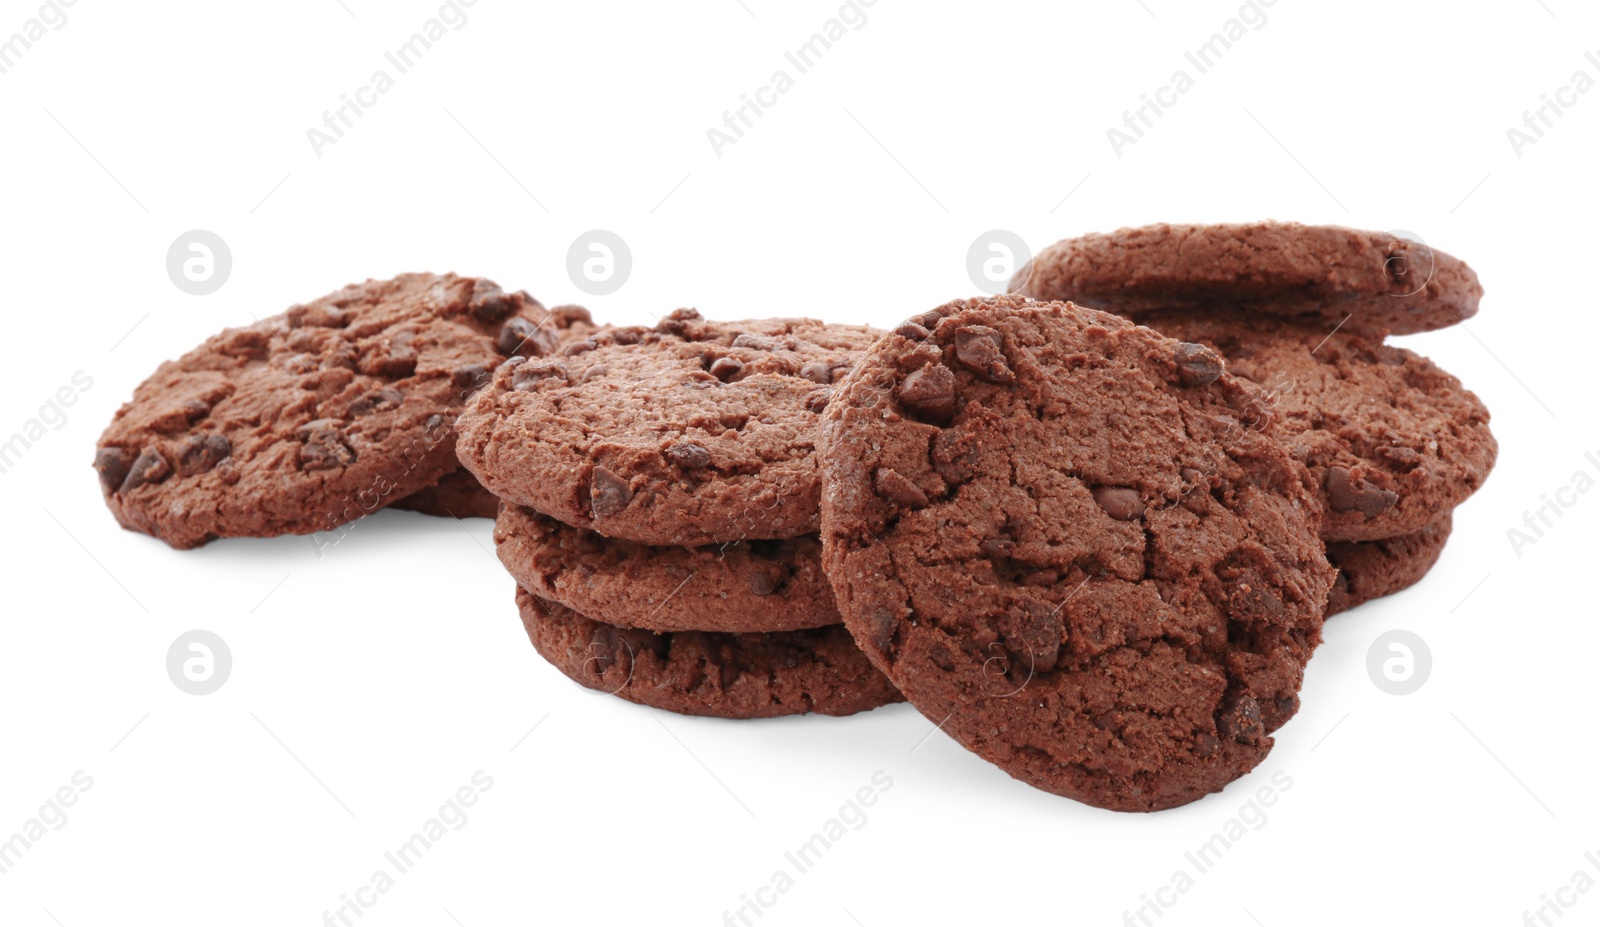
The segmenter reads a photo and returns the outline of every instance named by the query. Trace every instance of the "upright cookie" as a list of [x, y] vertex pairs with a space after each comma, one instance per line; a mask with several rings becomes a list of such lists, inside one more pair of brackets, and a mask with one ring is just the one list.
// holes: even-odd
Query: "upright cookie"
[[1066, 304], [1005, 297], [951, 303], [903, 325], [860, 360], [824, 416], [823, 559], [847, 625], [868, 655], [922, 713], [969, 749], [1031, 785], [1108, 809], [1148, 811], [1183, 804], [1218, 790], [1256, 765], [1273, 745], [1269, 734], [1296, 712], [1304, 665], [1317, 644], [1333, 573], [1315, 533], [1319, 508], [1307, 473], [1265, 431], [1252, 391], [1229, 375], [1212, 350], [1171, 340], [1119, 318]]
[[517, 602], [528, 637], [543, 657], [578, 684], [644, 705], [678, 713], [736, 719], [773, 717], [807, 713], [848, 715], [904, 700], [886, 678], [871, 665], [842, 626], [774, 634], [740, 634], [681, 632], [664, 634], [618, 628], [597, 622], [517, 588]]
[[1359, 542], [1328, 542], [1325, 555], [1338, 572], [1327, 610], [1328, 616], [1354, 608], [1369, 601], [1396, 593], [1419, 582], [1438, 561], [1452, 530], [1452, 517], [1447, 515], [1438, 522], [1412, 534], [1401, 537]]
[[692, 630], [747, 633], [801, 630], [839, 624], [841, 620], [821, 564], [819, 539], [813, 536], [780, 540], [740, 541], [694, 548], [658, 547], [604, 537], [592, 531], [573, 527], [520, 506], [504, 505], [498, 517], [495, 534], [497, 555], [521, 587], [606, 624], [665, 632]]
[[524, 293], [505, 293], [491, 281], [447, 275], [411, 274], [352, 286], [252, 325], [219, 333], [176, 361], [165, 362], [138, 388], [101, 436], [95, 461], [106, 502], [123, 527], [153, 535], [176, 548], [192, 548], [218, 537], [308, 533], [332, 528], [416, 492], [455, 468], [453, 420], [462, 405], [509, 353], [540, 356], [556, 349], [563, 334], [593, 329], [586, 312], [571, 308], [549, 312]]
[[818, 415], [832, 394], [831, 385], [880, 334], [868, 328], [789, 319], [718, 323], [704, 320], [693, 310], [678, 310], [653, 328], [616, 328], [564, 348], [562, 356], [508, 361], [460, 418], [459, 459], [497, 496], [605, 535], [653, 545], [693, 546], [751, 539], [788, 538], [817, 532], [820, 485], [814, 457]]
[[482, 486], [468, 470], [459, 467], [441, 477], [433, 483], [393, 503], [392, 507], [438, 517], [471, 518], [495, 518], [499, 510], [499, 499]]
[[1207, 345], [1225, 356], [1229, 372], [1260, 387], [1277, 424], [1277, 439], [1308, 467], [1322, 491], [1326, 509], [1320, 535], [1329, 540], [1373, 540], [1417, 533], [1440, 520], [1482, 486], [1495, 462], [1498, 446], [1490, 430], [1488, 409], [1454, 377], [1414, 352], [1343, 331], [1332, 333], [1243, 311], [1218, 309], [1205, 312], [1170, 310], [1141, 315], [1139, 321], [1171, 337]]
[[1136, 317], [1147, 310], [1167, 308], [1240, 308], [1290, 319], [1327, 332], [1343, 322], [1342, 330], [1376, 335], [1413, 333], [1449, 326], [1475, 315], [1483, 291], [1474, 271], [1463, 262], [1436, 249], [1390, 233], [1279, 222], [1191, 225], [1161, 224], [1065, 240], [1043, 249], [1011, 284], [1020, 293], [1042, 299], [1060, 299]]

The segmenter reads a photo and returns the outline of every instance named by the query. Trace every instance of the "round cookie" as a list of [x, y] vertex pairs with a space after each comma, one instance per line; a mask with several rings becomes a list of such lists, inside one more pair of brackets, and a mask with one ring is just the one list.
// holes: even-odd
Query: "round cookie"
[[868, 328], [793, 318], [722, 323], [703, 320], [695, 310], [677, 310], [653, 328], [616, 328], [564, 348], [562, 356], [505, 363], [459, 419], [459, 459], [497, 496], [605, 535], [660, 546], [694, 546], [755, 538], [790, 538], [817, 532], [820, 483], [814, 456], [818, 415], [832, 394], [831, 385], [881, 333]]
[[668, 632], [688, 630], [745, 633], [792, 631], [840, 624], [841, 620], [827, 579], [822, 570], [819, 538], [812, 536], [780, 540], [742, 541], [696, 548], [660, 547], [607, 538], [587, 529], [575, 528], [529, 509], [509, 504], [501, 509], [495, 529], [496, 550], [503, 564], [523, 588], [607, 624]]
[[1308, 473], [1276, 444], [1254, 411], [1252, 391], [1227, 374], [1216, 354], [1094, 310], [1009, 296], [951, 303], [904, 324], [861, 359], [824, 415], [823, 558], [847, 626], [868, 655], [922, 713], [968, 748], [1026, 783], [1103, 808], [1144, 812], [1180, 805], [1218, 790], [1255, 766], [1273, 745], [1269, 734], [1296, 712], [1304, 665], [1317, 644], [1333, 575], [1316, 534], [1318, 506]]
[[1483, 290], [1474, 271], [1462, 261], [1426, 245], [1390, 233], [1269, 221], [1243, 224], [1189, 225], [1162, 224], [1066, 239], [1044, 249], [1012, 281], [1013, 290], [1041, 299], [1061, 299], [1130, 316], [1161, 308], [1241, 308], [1295, 320], [1327, 332], [1343, 322], [1342, 330], [1369, 334], [1412, 333], [1445, 327], [1475, 316]]
[[1362, 542], [1329, 542], [1326, 546], [1327, 559], [1339, 572], [1329, 599], [1327, 616], [1352, 609], [1366, 602], [1396, 593], [1419, 582], [1435, 564], [1443, 551], [1452, 529], [1452, 516], [1447, 516], [1419, 532], [1400, 537]]
[[509, 353], [540, 354], [555, 350], [564, 332], [592, 330], [587, 313], [577, 308], [548, 312], [525, 293], [507, 294], [489, 280], [409, 273], [389, 280], [360, 283], [245, 327], [222, 331], [179, 359], [163, 363], [117, 413], [99, 440], [95, 463], [107, 504], [123, 527], [156, 536], [175, 548], [193, 548], [217, 537], [301, 534], [329, 529], [418, 491], [455, 468], [453, 419], [462, 405]]
[[1229, 372], [1261, 388], [1261, 405], [1273, 414], [1278, 440], [1309, 468], [1323, 494], [1326, 508], [1320, 534], [1326, 540], [1376, 540], [1420, 532], [1454, 509], [1483, 485], [1497, 457], [1497, 444], [1489, 428], [1489, 411], [1459, 380], [1416, 353], [1343, 331], [1331, 333], [1245, 311], [1217, 309], [1205, 312], [1170, 310], [1140, 315], [1139, 322], [1180, 340], [1202, 343], [1224, 355]]
[[499, 508], [499, 500], [479, 483], [469, 470], [458, 467], [422, 489], [393, 503], [391, 507], [437, 517], [470, 518], [496, 518]]
[[813, 630], [767, 634], [731, 634], [688, 631], [664, 634], [615, 627], [590, 620], [563, 606], [539, 598], [518, 587], [517, 602], [526, 631], [538, 652], [575, 683], [643, 705], [684, 714], [737, 719], [773, 717], [809, 713], [843, 716], [904, 700], [887, 679], [870, 664], [841, 624]]

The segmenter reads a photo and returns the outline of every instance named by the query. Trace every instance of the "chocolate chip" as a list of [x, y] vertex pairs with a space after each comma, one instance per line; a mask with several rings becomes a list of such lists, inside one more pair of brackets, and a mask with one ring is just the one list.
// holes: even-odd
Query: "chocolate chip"
[[515, 317], [505, 322], [497, 338], [496, 347], [499, 353], [506, 356], [541, 357], [552, 353], [556, 350], [557, 342], [555, 333], [549, 329], [538, 325], [522, 317]]
[[928, 329], [914, 321], [905, 321], [893, 331], [898, 335], [909, 340], [921, 340], [927, 338], [930, 334]]
[[349, 324], [350, 315], [338, 307], [318, 305], [311, 306], [300, 305], [288, 309], [287, 316], [289, 324], [292, 328], [309, 327], [342, 328]]
[[1368, 518], [1375, 516], [1394, 506], [1399, 498], [1397, 493], [1379, 488], [1367, 480], [1355, 478], [1349, 469], [1344, 467], [1330, 467], [1325, 477], [1324, 488], [1330, 507], [1335, 511], [1358, 511]]
[[806, 397], [805, 404], [807, 410], [813, 413], [821, 413], [833, 398], [833, 390], [829, 388], [815, 389]]
[[613, 330], [609, 335], [611, 343], [625, 346], [638, 344], [641, 338], [641, 334], [637, 329], [629, 328]]
[[773, 594], [777, 588], [777, 583], [774, 578], [764, 572], [758, 572], [750, 575], [748, 581], [749, 588], [754, 595], [765, 596]]
[[990, 382], [1005, 384], [1011, 382], [1016, 378], [1008, 365], [1003, 349], [1003, 335], [995, 329], [980, 325], [958, 327], [954, 334], [957, 360], [965, 367], [980, 377]]
[[812, 362], [804, 365], [799, 370], [800, 376], [815, 383], [828, 386], [832, 381], [832, 369], [830, 364]]
[[115, 492], [127, 477], [133, 458], [131, 452], [115, 447], [104, 447], [97, 450], [93, 465], [98, 474], [103, 489], [108, 493]]
[[587, 383], [604, 376], [608, 373], [608, 368], [603, 364], [595, 364], [587, 368], [581, 376], [580, 383]]
[[393, 388], [386, 387], [363, 394], [350, 403], [348, 408], [351, 416], [357, 417], [369, 414], [375, 411], [386, 410], [399, 407], [404, 402], [404, 396], [400, 391]]
[[773, 350], [778, 343], [773, 338], [753, 333], [745, 332], [738, 335], [733, 339], [731, 346], [735, 348], [746, 348], [756, 350]]
[[211, 404], [201, 399], [192, 399], [184, 403], [182, 408], [186, 418], [191, 425], [209, 415], [211, 408]]
[[712, 456], [709, 450], [700, 445], [689, 442], [679, 442], [668, 447], [665, 452], [665, 456], [673, 463], [685, 469], [701, 469], [709, 466], [712, 462]]
[[481, 322], [492, 324], [500, 321], [517, 310], [522, 303], [531, 303], [537, 307], [537, 302], [523, 294], [507, 294], [498, 285], [486, 280], [477, 280], [468, 301], [469, 312]]
[[899, 387], [898, 398], [903, 406], [919, 418], [941, 424], [947, 424], [954, 414], [956, 386], [954, 372], [941, 364], [932, 364], [916, 370], [907, 375]]
[[881, 652], [887, 652], [891, 646], [897, 622], [894, 615], [890, 611], [880, 609], [867, 614], [866, 628], [868, 635], [868, 643]]
[[302, 471], [317, 471], [335, 469], [354, 463], [357, 458], [356, 452], [347, 444], [343, 433], [326, 420], [319, 420], [300, 427], [305, 440], [298, 456]]
[[218, 432], [205, 435], [192, 435], [184, 444], [179, 454], [180, 470], [184, 475], [193, 475], [210, 471], [222, 461], [230, 456], [232, 451], [231, 440]]
[[560, 361], [548, 358], [543, 358], [536, 360], [531, 360], [516, 367], [512, 375], [512, 389], [520, 391], [531, 391], [554, 386], [567, 386], [570, 382], [570, 374], [566, 365]]
[[1266, 735], [1258, 703], [1254, 698], [1248, 695], [1225, 698], [1218, 722], [1218, 732], [1242, 744], [1259, 744]]
[[415, 371], [418, 361], [418, 354], [406, 342], [397, 338], [382, 355], [370, 355], [360, 363], [359, 368], [365, 374], [393, 379], [398, 379], [411, 376]]
[[1202, 732], [1195, 737], [1194, 754], [1203, 759], [1209, 758], [1217, 753], [1221, 746], [1221, 741], [1211, 734]]
[[159, 483], [171, 473], [171, 465], [162, 453], [156, 448], [152, 446], [144, 448], [129, 469], [125, 478], [121, 484], [119, 491], [125, 493], [145, 485]]
[[1179, 382], [1187, 386], [1198, 386], [1208, 384], [1217, 380], [1223, 372], [1223, 364], [1221, 358], [1212, 350], [1202, 345], [1189, 343], [1181, 343], [1175, 349], [1174, 356]]
[[745, 364], [733, 357], [722, 357], [711, 363], [708, 369], [713, 376], [724, 382], [729, 382], [738, 376], [743, 371]]
[[477, 363], [460, 367], [452, 371], [451, 378], [454, 386], [464, 391], [475, 391], [487, 383], [492, 376], [487, 364]]
[[915, 508], [925, 507], [929, 501], [927, 495], [912, 481], [891, 468], [879, 468], [874, 475], [874, 486], [878, 495], [900, 505]]
[[215, 468], [215, 473], [223, 483], [230, 486], [238, 483], [241, 478], [241, 474], [233, 459], [230, 457], [221, 461]]
[[1125, 487], [1101, 486], [1093, 488], [1092, 493], [1097, 504], [1113, 519], [1124, 521], [1136, 520], [1144, 515], [1145, 506], [1137, 490]]
[[561, 349], [560, 353], [564, 356], [575, 356], [595, 350], [599, 347], [598, 341], [591, 337], [567, 344]]
[[591, 478], [591, 505], [593, 516], [598, 519], [605, 518], [618, 514], [628, 506], [633, 494], [628, 482], [607, 468], [596, 465], [593, 470]]

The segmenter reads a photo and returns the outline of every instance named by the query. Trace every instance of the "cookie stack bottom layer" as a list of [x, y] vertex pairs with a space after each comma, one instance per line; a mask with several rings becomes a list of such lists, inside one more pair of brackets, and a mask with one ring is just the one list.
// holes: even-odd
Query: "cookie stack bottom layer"
[[685, 714], [738, 719], [773, 717], [812, 712], [829, 715], [847, 715], [904, 700], [889, 680], [871, 665], [842, 625], [800, 631], [751, 634], [686, 631], [660, 634], [645, 630], [621, 628], [591, 620], [566, 607], [538, 597], [519, 586], [516, 597], [523, 624], [535, 648], [548, 661], [580, 685], [640, 704]]
[[1421, 531], [1394, 538], [1360, 542], [1327, 542], [1326, 555], [1339, 572], [1329, 598], [1327, 617], [1351, 609], [1367, 602], [1399, 592], [1419, 582], [1438, 561], [1452, 530], [1452, 515], [1448, 515]]

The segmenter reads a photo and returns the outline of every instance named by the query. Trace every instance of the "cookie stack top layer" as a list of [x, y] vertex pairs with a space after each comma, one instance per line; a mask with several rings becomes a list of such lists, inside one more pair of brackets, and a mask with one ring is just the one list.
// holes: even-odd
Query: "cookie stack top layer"
[[825, 418], [824, 563], [856, 640], [914, 704], [966, 746], [1027, 783], [1103, 807], [1144, 811], [1181, 804], [1220, 788], [1258, 763], [1272, 744], [1268, 734], [1294, 712], [1304, 665], [1316, 644], [1333, 575], [1315, 532], [1320, 510], [1308, 473], [1269, 436], [1255, 392], [1228, 375], [1215, 353], [1091, 309], [1006, 297], [953, 303], [914, 320], [876, 344], [842, 385]]
[[197, 546], [217, 537], [305, 533], [329, 529], [421, 489], [456, 467], [453, 422], [460, 407], [508, 354], [553, 352], [562, 337], [593, 330], [587, 313], [575, 308], [547, 311], [525, 293], [506, 293], [490, 281], [449, 275], [409, 274], [351, 286], [252, 325], [219, 333], [176, 361], [166, 362], [134, 392], [101, 437], [95, 463], [107, 503], [123, 526], [158, 537], [177, 549]]
[[815, 460], [817, 417], [832, 396], [832, 386], [880, 333], [865, 327], [830, 325], [803, 318], [711, 323], [692, 310], [679, 310], [652, 328], [617, 328], [568, 346], [559, 355], [504, 363], [460, 419], [460, 459], [489, 489], [502, 498], [611, 537], [655, 545], [695, 546], [741, 540], [795, 537], [817, 531], [820, 482]]
[[1239, 224], [1162, 224], [1070, 238], [1043, 249], [1011, 284], [1017, 292], [1040, 299], [1059, 299], [1135, 317], [1154, 309], [1242, 308], [1322, 327], [1325, 332], [1342, 323], [1345, 331], [1375, 335], [1413, 333], [1446, 327], [1474, 316], [1483, 291], [1474, 271], [1463, 262], [1443, 252], [1392, 233], [1278, 222]]

